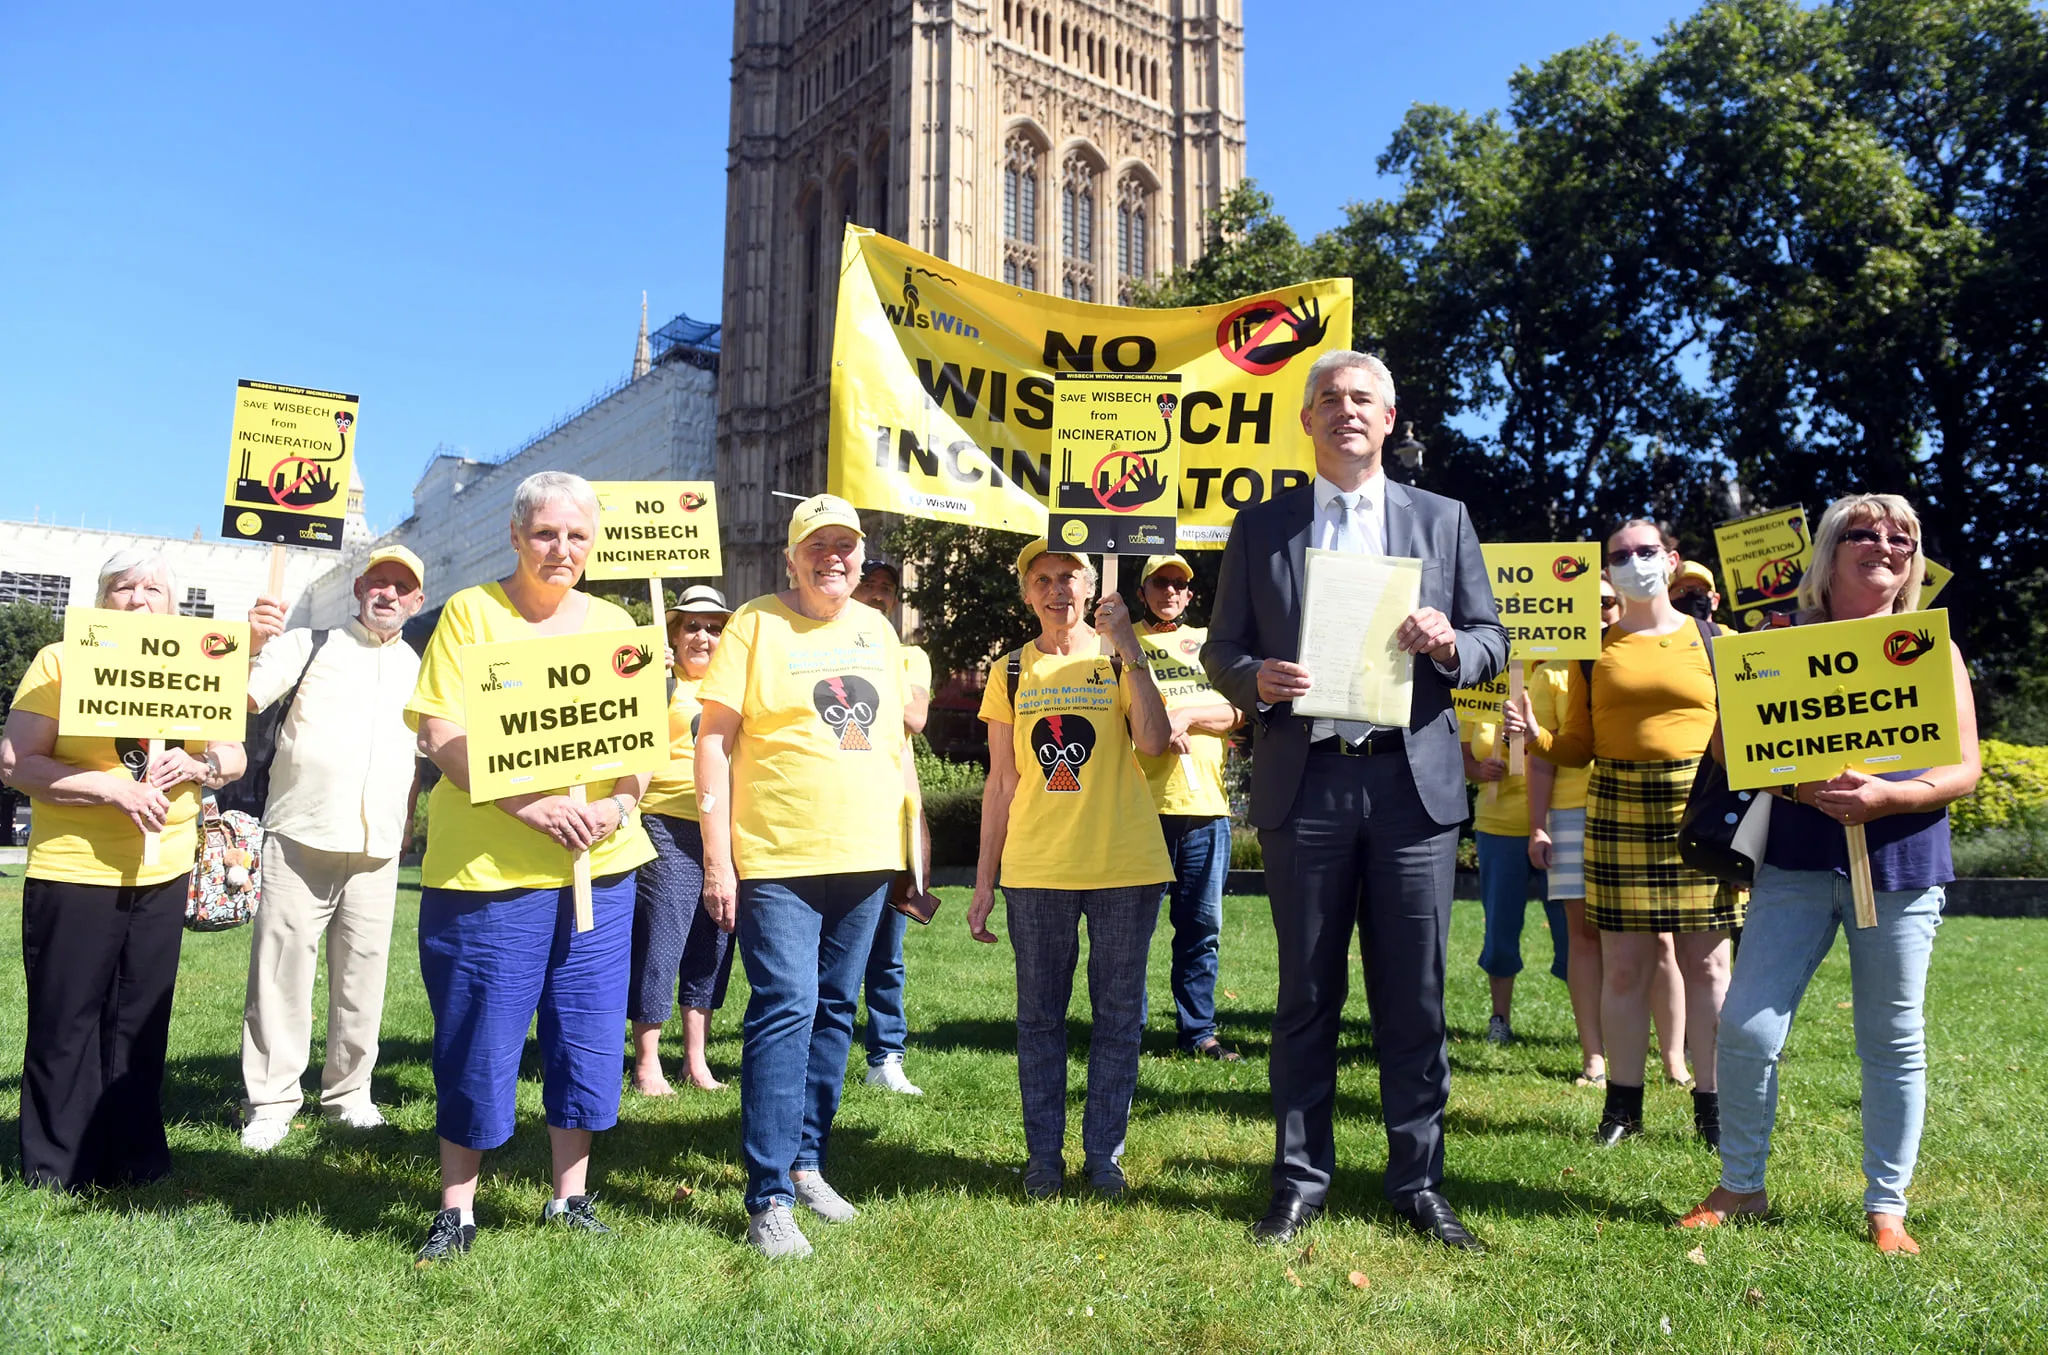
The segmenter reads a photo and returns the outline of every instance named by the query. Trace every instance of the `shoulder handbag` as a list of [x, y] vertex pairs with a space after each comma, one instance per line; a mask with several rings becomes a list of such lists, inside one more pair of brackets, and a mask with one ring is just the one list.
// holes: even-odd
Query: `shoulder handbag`
[[[1703, 754], [1682, 815], [1679, 831], [1679, 854], [1688, 867], [1729, 884], [1746, 888], [1753, 885], [1758, 864], [1763, 860], [1767, 840], [1772, 796], [1761, 790], [1731, 790], [1724, 764], [1708, 751]], [[1711, 635], [1704, 622], [1696, 619], [1712, 672], [1715, 668]]]
[[188, 889], [185, 917], [186, 929], [203, 932], [227, 930], [251, 921], [260, 907], [262, 883], [261, 859], [262, 825], [252, 816], [237, 810], [222, 810], [210, 799], [203, 801], [198, 847]]

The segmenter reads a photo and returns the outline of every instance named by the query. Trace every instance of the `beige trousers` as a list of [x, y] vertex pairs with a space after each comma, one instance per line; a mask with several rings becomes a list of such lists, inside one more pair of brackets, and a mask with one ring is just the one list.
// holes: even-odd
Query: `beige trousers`
[[320, 1105], [327, 1114], [371, 1107], [371, 1074], [376, 1061], [397, 882], [398, 859], [326, 852], [268, 833], [263, 850], [263, 901], [255, 919], [244, 1018], [242, 1060], [248, 1120], [293, 1117], [304, 1101], [300, 1081], [309, 1063], [313, 999], [321, 937], [327, 940], [328, 994], [327, 1042]]

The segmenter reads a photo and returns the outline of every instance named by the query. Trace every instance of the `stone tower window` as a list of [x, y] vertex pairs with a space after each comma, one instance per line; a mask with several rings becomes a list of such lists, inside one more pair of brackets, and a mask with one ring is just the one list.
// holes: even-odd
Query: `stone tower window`
[[1095, 169], [1085, 157], [1075, 153], [1064, 164], [1061, 205], [1063, 270], [1061, 294], [1067, 298], [1093, 302], [1096, 298], [1095, 232]]
[[1117, 252], [1118, 292], [1120, 302], [1128, 302], [1130, 282], [1143, 280], [1148, 274], [1148, 228], [1151, 214], [1149, 208], [1150, 190], [1142, 179], [1134, 174], [1125, 176], [1118, 188], [1116, 237]]
[[1038, 206], [1041, 159], [1039, 148], [1027, 135], [1018, 132], [1006, 142], [1003, 178], [1003, 278], [1006, 283], [1034, 290], [1039, 288]]

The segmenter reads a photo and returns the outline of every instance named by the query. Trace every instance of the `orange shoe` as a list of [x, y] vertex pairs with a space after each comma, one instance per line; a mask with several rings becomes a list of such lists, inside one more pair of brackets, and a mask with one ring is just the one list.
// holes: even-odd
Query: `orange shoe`
[[1920, 1247], [1905, 1231], [1902, 1217], [1874, 1212], [1867, 1215], [1871, 1239], [1881, 1253], [1919, 1255]]
[[[1712, 1208], [1707, 1202], [1703, 1202], [1678, 1221], [1676, 1227], [1683, 1229], [1702, 1229], [1715, 1228], [1727, 1223], [1746, 1218], [1760, 1218], [1768, 1213], [1768, 1201], [1766, 1195], [1760, 1194], [1745, 1203], [1725, 1209]], [[1715, 1194], [1724, 1193], [1717, 1190]]]

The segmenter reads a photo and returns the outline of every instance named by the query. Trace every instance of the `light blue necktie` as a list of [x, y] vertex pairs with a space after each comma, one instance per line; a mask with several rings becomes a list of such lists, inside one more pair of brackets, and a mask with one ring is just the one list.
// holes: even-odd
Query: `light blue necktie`
[[[1343, 553], [1364, 553], [1364, 542], [1353, 517], [1363, 495], [1355, 493], [1338, 493], [1331, 501], [1330, 505], [1334, 520], [1330, 537], [1331, 549]], [[1332, 719], [1331, 724], [1335, 733], [1347, 743], [1357, 745], [1377, 727], [1367, 722]]]

